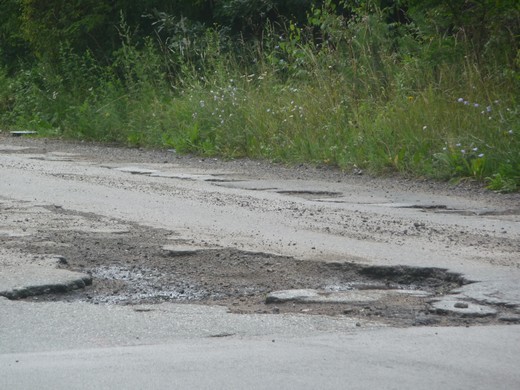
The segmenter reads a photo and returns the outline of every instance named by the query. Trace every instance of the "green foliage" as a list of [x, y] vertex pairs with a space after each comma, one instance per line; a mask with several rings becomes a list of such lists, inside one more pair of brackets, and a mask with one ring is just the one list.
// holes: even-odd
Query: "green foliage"
[[21, 30], [20, 5], [18, 0], [0, 0], [0, 66], [4, 66], [9, 73], [13, 72], [16, 68], [18, 60], [22, 58], [28, 59], [30, 56], [30, 52], [27, 44], [23, 37]]
[[[21, 0], [25, 7], [42, 7], [39, 15], [25, 10], [26, 36], [41, 53], [39, 62], [20, 66], [13, 76], [5, 66], [0, 68], [0, 124], [11, 128], [36, 129], [43, 135], [121, 143], [130, 146], [165, 147], [187, 152], [234, 158], [248, 156], [286, 162], [309, 162], [337, 166], [343, 169], [363, 169], [375, 174], [393, 173], [446, 180], [477, 180], [494, 190], [513, 191], [520, 187], [520, 114], [518, 107], [520, 87], [520, 59], [515, 18], [518, 6], [507, 0], [491, 11], [493, 2], [401, 1], [337, 1], [309, 2], [253, 1], [192, 2], [193, 8], [182, 2], [143, 1], [132, 10], [115, 1], [105, 14], [100, 1], [91, 0], [91, 11], [74, 2], [67, 3], [61, 24], [49, 23], [59, 1]], [[95, 15], [114, 21], [117, 43], [111, 42], [108, 59], [91, 46], [91, 38], [109, 30]], [[42, 31], [56, 39], [51, 43], [37, 40]], [[475, 27], [482, 24], [482, 15], [489, 15], [481, 33]], [[174, 13], [170, 7], [176, 4], [187, 13]], [[213, 25], [214, 21], [227, 21], [227, 25]]]
[[56, 59], [59, 53], [59, 45], [66, 43], [79, 51], [83, 51], [89, 47], [88, 43], [97, 44], [97, 40], [101, 38], [95, 35], [107, 21], [106, 17], [110, 9], [106, 3], [98, 0], [78, 0], [74, 1], [64, 0], [21, 0], [22, 12], [22, 29], [25, 38], [32, 46], [36, 55], [47, 60], [52, 61]]

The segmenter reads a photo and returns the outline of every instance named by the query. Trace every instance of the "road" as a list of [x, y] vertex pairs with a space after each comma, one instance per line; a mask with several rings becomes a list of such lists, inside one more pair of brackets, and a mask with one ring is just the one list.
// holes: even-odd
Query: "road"
[[[127, 150], [94, 145], [9, 137], [0, 135], [0, 293], [40, 294], [57, 279], [69, 287], [86, 275], [93, 278], [93, 286], [75, 285], [88, 295], [38, 296], [25, 300], [0, 299], [0, 388], [274, 388], [520, 388], [520, 373], [516, 368], [520, 352], [520, 194], [494, 194], [470, 184], [456, 186], [399, 179], [379, 179], [302, 166], [290, 168], [252, 161], [225, 161], [177, 155], [174, 151]], [[195, 249], [200, 257], [186, 257], [187, 262], [237, 252], [250, 270], [253, 261], [266, 261], [269, 278], [304, 282], [302, 277], [280, 275], [293, 259], [337, 267], [345, 263], [394, 271], [403, 265], [412, 270], [441, 269], [449, 275], [458, 274], [465, 282], [459, 286], [427, 298], [396, 298], [395, 291], [376, 289], [379, 301], [348, 301], [348, 310], [341, 309], [341, 315], [329, 308], [320, 313], [313, 305], [280, 304], [276, 309], [258, 310], [265, 304], [229, 300], [201, 305], [168, 299], [157, 302], [132, 301], [132, 305], [115, 304], [114, 298], [130, 294], [120, 280], [104, 282], [108, 271], [125, 270], [126, 285], [134, 280], [124, 259], [133, 257], [139, 267], [139, 284], [146, 278], [144, 264], [163, 264], [165, 258], [152, 253], [182, 245], [183, 251]], [[228, 284], [215, 275], [203, 275], [216, 286]], [[424, 307], [435, 321], [425, 322], [418, 307]], [[111, 302], [95, 300], [102, 292], [113, 298]], [[407, 320], [399, 322], [409, 303]], [[95, 269], [82, 256], [97, 262]], [[366, 315], [378, 308], [380, 316]]]

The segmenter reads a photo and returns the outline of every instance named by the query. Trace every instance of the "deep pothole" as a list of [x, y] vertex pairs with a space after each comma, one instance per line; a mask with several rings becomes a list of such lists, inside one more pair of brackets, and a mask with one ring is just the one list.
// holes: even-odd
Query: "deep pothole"
[[[459, 275], [439, 268], [392, 267], [366, 266], [350, 262], [328, 262], [303, 260], [263, 253], [252, 253], [227, 248], [219, 249], [196, 250], [191, 253], [183, 249], [180, 255], [171, 251], [157, 250], [145, 259], [137, 260], [127, 255], [127, 261], [102, 260], [88, 266], [82, 266], [69, 261], [68, 266], [90, 273], [94, 283], [82, 290], [77, 290], [63, 294], [52, 294], [32, 299], [37, 300], [83, 301], [98, 304], [120, 304], [124, 305], [153, 304], [167, 302], [224, 305], [233, 313], [261, 313], [268, 314], [291, 313], [351, 316], [399, 326], [436, 325], [457, 325], [489, 321], [489, 318], [467, 318], [433, 310], [431, 303], [451, 291], [469, 282]], [[120, 251], [128, 252], [120, 245]]]
[[[117, 304], [128, 305], [153, 304], [167, 302], [224, 305], [233, 313], [260, 313], [269, 314], [290, 313], [350, 316], [400, 326], [425, 325], [468, 324], [468, 319], [432, 310], [431, 302], [468, 282], [461, 276], [439, 268], [389, 267], [365, 266], [350, 262], [328, 262], [303, 260], [263, 253], [244, 252], [234, 249], [197, 249], [190, 253], [183, 244], [179, 253], [157, 247], [135, 246], [135, 239], [126, 241], [119, 235], [109, 239], [101, 240], [83, 240], [80, 246], [87, 259], [75, 260], [72, 253], [67, 254], [67, 268], [92, 274], [93, 284], [83, 289], [61, 294], [50, 294], [32, 299], [37, 300], [82, 301], [97, 304]], [[296, 292], [306, 290], [307, 296], [285, 299], [272, 299], [275, 294]], [[103, 257], [101, 245], [118, 249], [112, 252], [110, 257]]]
[[[507, 319], [508, 323], [520, 322], [508, 308], [499, 308], [495, 315], [469, 316], [435, 307], [435, 302], [469, 282], [461, 276], [436, 267], [422, 268], [402, 266], [368, 266], [350, 262], [331, 262], [301, 260], [272, 254], [246, 252], [229, 248], [209, 248], [206, 243], [180, 240], [170, 231], [145, 227], [125, 222], [124, 229], [118, 228], [116, 221], [110, 221], [111, 230], [55, 229], [51, 231], [41, 231], [38, 237], [20, 237], [16, 241], [6, 240], [2, 245], [21, 249], [36, 256], [59, 250], [59, 255], [66, 259], [59, 267], [92, 275], [93, 283], [85, 288], [59, 294], [51, 294], [30, 298], [35, 301], [82, 301], [97, 304], [112, 304], [135, 305], [167, 302], [223, 305], [236, 313], [285, 313], [318, 314], [361, 318], [397, 326], [486, 324], [499, 322], [499, 315]], [[289, 299], [269, 299], [280, 292], [289, 293]], [[67, 210], [52, 208], [53, 213], [72, 214]], [[96, 215], [82, 214], [85, 219], [100, 220]], [[457, 299], [452, 305], [465, 305]]]
[[413, 295], [423, 297], [435, 297], [443, 294], [468, 282], [459, 275], [435, 268], [391, 267], [369, 267], [347, 262], [327, 263], [319, 261], [306, 261], [260, 253], [252, 253], [231, 249], [212, 249], [172, 256], [163, 254], [151, 264], [129, 265], [120, 264], [100, 265], [88, 270], [94, 279], [93, 293], [88, 296], [93, 302], [134, 304], [167, 301], [200, 302], [226, 302], [243, 298], [252, 299], [259, 303], [268, 302], [266, 298], [271, 292], [310, 289], [332, 296], [336, 293], [356, 291], [378, 291], [385, 295], [393, 293]]

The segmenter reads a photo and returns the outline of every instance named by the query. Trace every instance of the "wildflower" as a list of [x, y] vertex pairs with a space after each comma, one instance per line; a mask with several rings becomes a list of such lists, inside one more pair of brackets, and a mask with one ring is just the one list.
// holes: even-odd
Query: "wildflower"
[[463, 98], [459, 98], [456, 100], [460, 103], [463, 103], [464, 101], [464, 99]]
[[205, 107], [205, 103], [204, 100], [201, 100], [199, 103], [202, 108]]
[[487, 112], [491, 112], [492, 109], [491, 106], [487, 106], [486, 109]]
[[478, 103], [474, 103], [474, 107], [478, 108], [480, 105]]
[[448, 149], [445, 147], [443, 147], [442, 150], [445, 151]]
[[481, 153], [477, 156], [480, 158], [484, 157], [484, 153]]
[[422, 130], [424, 131], [427, 130], [427, 126], [425, 126], [427, 125], [423, 126]]
[[478, 151], [478, 148], [476, 147], [472, 149], [474, 152]]
[[469, 105], [469, 102], [467, 101], [462, 102], [465, 104], [463, 105]]
[[462, 154], [465, 154], [466, 152], [465, 148], [464, 150], [463, 148], [461, 151]]
[[509, 130], [508, 133], [508, 134], [513, 135], [513, 130]]
[[458, 143], [457, 142], [456, 147], [460, 147], [461, 145], [462, 144]]

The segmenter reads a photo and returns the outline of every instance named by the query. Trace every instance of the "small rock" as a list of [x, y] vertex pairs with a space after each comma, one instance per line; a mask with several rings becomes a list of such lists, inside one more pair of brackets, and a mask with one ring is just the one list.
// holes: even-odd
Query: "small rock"
[[56, 260], [58, 264], [64, 265], [68, 264], [68, 262], [64, 256], [59, 255], [54, 257]]

